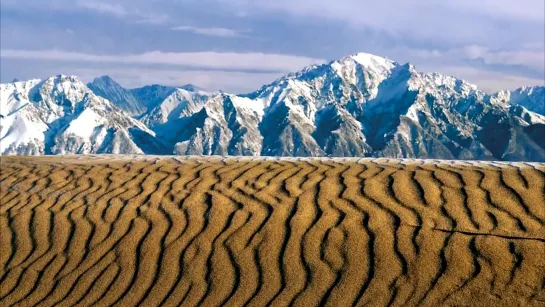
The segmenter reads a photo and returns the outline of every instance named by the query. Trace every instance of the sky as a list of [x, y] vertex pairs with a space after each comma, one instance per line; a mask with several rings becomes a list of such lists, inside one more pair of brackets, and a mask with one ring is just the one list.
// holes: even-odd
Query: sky
[[487, 92], [515, 88], [525, 85], [545, 85], [545, 0], [382, 0], [154, 0], [2, 0], [0, 7], [0, 81], [4, 83], [17, 79], [45, 78], [56, 74], [76, 75], [87, 82], [100, 75], [109, 75], [122, 85], [131, 88], [149, 84], [182, 85], [190, 83], [207, 89], [241, 93], [253, 91], [287, 73], [297, 71], [308, 65], [324, 63], [361, 51], [387, 57], [400, 63], [410, 62], [421, 72], [438, 72], [460, 78], [477, 85]]

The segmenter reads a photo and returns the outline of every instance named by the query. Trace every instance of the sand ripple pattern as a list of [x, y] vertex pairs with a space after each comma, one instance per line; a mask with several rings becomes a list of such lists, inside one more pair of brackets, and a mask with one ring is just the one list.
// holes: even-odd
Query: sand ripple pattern
[[545, 306], [545, 164], [463, 162], [373, 159], [324, 159], [121, 157], [2, 157], [0, 179], [0, 306], [361, 306]]

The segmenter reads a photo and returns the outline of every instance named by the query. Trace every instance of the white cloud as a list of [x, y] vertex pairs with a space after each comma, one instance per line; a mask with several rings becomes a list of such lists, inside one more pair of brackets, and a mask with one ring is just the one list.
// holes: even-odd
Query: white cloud
[[[440, 72], [444, 74], [454, 76], [476, 85], [482, 90], [489, 93], [493, 93], [501, 90], [518, 88], [522, 86], [531, 86], [536, 85], [541, 86], [545, 85], [543, 79], [529, 78], [511, 75], [499, 72], [491, 71], [465, 66], [442, 66]], [[438, 71], [433, 65], [419, 65], [418, 70], [423, 71]]]
[[[278, 0], [274, 1], [264, 0], [215, 0], [228, 7], [233, 7], [239, 10], [246, 11], [257, 9], [272, 11], [282, 11], [295, 14], [308, 15], [318, 15], [322, 17], [341, 19], [359, 24], [371, 22], [395, 26], [399, 17], [405, 16], [400, 20], [418, 22], [418, 19], [425, 19], [433, 17], [428, 13], [447, 13], [440, 16], [449, 18], [448, 13], [455, 15], [464, 14], [470, 14], [474, 16], [483, 15], [493, 16], [497, 18], [538, 21], [545, 20], [544, 12], [545, 6], [543, 0], [522, 0], [517, 2], [510, 0], [463, 0], [451, 1], [419, 0], [410, 1], [398, 0], [383, 1], [365, 0], [338, 0], [334, 2], [327, 0]], [[393, 18], [381, 19], [389, 16]]]
[[[282, 73], [257, 73], [235, 72], [213, 71], [187, 70], [149, 69], [141, 69], [124, 69], [105, 71], [121, 84], [128, 87], [137, 87], [156, 83], [166, 85], [179, 86], [190, 83], [208, 90], [222, 90], [232, 93], [245, 93], [254, 91], [260, 88], [262, 85], [267, 84], [282, 76]], [[99, 71], [90, 72], [95, 76], [100, 75]], [[104, 74], [104, 71], [100, 71]]]
[[[403, 47], [394, 48], [388, 52], [394, 55], [393, 59], [401, 62], [408, 61], [416, 65], [417, 70], [423, 72], [436, 72], [456, 77], [477, 85], [483, 90], [490, 93], [505, 89], [514, 89], [522, 86], [537, 85], [545, 86], [545, 50], [533, 49], [528, 46], [522, 46], [528, 49], [516, 50], [492, 50], [483, 46], [472, 45], [447, 50], [427, 49], [414, 49]], [[521, 73], [517, 73], [519, 67], [524, 67], [536, 72], [531, 76], [525, 76]], [[467, 60], [479, 60], [484, 65], [473, 65]], [[544, 77], [539, 77], [540, 72]]]
[[80, 53], [55, 50], [0, 50], [0, 57], [4, 58], [36, 60], [71, 61], [82, 62], [132, 64], [158, 64], [186, 66], [220, 70], [259, 70], [285, 72], [296, 71], [306, 66], [325, 62], [321, 59], [300, 56], [279, 54], [259, 53], [252, 52], [248, 53], [218, 52], [167, 52], [155, 51], [138, 54], [116, 55], [104, 55]]
[[124, 17], [128, 14], [127, 10], [119, 4], [114, 4], [106, 2], [96, 1], [85, 1], [81, 0], [77, 2], [80, 7], [96, 11], [102, 13], [112, 14], [120, 17]]
[[170, 22], [170, 18], [168, 15], [162, 14], [147, 14], [137, 13], [135, 17], [136, 19], [131, 23], [138, 24], [160, 25], [162, 25], [166, 24]]
[[446, 7], [448, 9], [463, 10], [470, 13], [487, 14], [487, 15], [502, 18], [536, 21], [543, 21], [545, 18], [545, 2], [542, 0], [524, 0], [520, 1], [504, 0], [458, 0], [454, 1], [446, 1], [442, 2]]
[[399, 40], [409, 39], [428, 40], [435, 43], [471, 42], [482, 41], [497, 44], [511, 40], [520, 39], [519, 43], [534, 43], [538, 41], [543, 41], [544, 34], [543, 25], [545, 18], [545, 1], [541, 0], [456, 0], [452, 1], [420, 0], [409, 1], [403, 0], [376, 1], [372, 0], [296, 0], [213, 0], [220, 2], [223, 6], [238, 12], [267, 15], [272, 13], [289, 14], [298, 18], [313, 17], [352, 25], [359, 30], [363, 27], [378, 30], [388, 34]]
[[419, 58], [424, 60], [433, 61], [437, 59], [443, 59], [447, 61], [466, 60], [483, 60], [485, 64], [490, 65], [517, 66], [521, 66], [545, 72], [545, 49], [540, 50], [538, 49], [500, 50], [491, 50], [483, 46], [475, 45], [470, 45], [460, 48], [456, 48], [444, 51], [440, 51], [435, 49], [410, 49], [402, 48], [396, 52], [401, 53], [403, 52], [413, 58]]
[[[98, 13], [109, 14], [119, 18], [123, 18], [131, 23], [140, 24], [161, 25], [166, 24], [170, 21], [170, 17], [164, 13], [156, 13], [139, 9], [137, 5], [123, 5], [120, 3], [112, 3], [100, 1], [78, 0], [75, 4], [81, 9], [91, 10]], [[137, 4], [136, 2], [131, 4]]]
[[[137, 87], [149, 84], [161, 84], [178, 86], [191, 83], [210, 90], [223, 90], [233, 93], [244, 93], [254, 91], [282, 76], [285, 72], [260, 72], [228, 71], [192, 69], [186, 69], [175, 67], [160, 68], [136, 66], [118, 65], [118, 62], [104, 61], [113, 65], [94, 67], [97, 63], [103, 63], [96, 58], [91, 61], [79, 61], [75, 64], [67, 62], [53, 65], [39, 65], [42, 61], [28, 69], [18, 69], [15, 76], [21, 79], [27, 79], [39, 77], [43, 78], [60, 73], [70, 75], [76, 75], [86, 81], [90, 81], [97, 76], [108, 74], [123, 85], [127, 87]], [[468, 66], [443, 64], [439, 62], [435, 63], [425, 59], [417, 64], [417, 70], [423, 72], [438, 72], [460, 78], [477, 85], [486, 92], [491, 93], [504, 89], [513, 89], [528, 85], [544, 85], [544, 79], [530, 78]], [[6, 55], [5, 51], [0, 51], [2, 58]], [[149, 64], [146, 62], [138, 62], [137, 64]], [[245, 56], [241, 55], [239, 59], [243, 60]], [[64, 60], [71, 61], [72, 57]], [[7, 53], [9, 59], [12, 54]], [[298, 69], [289, 70], [294, 71]]]
[[236, 37], [243, 36], [243, 34], [235, 30], [224, 28], [204, 28], [189, 26], [179, 26], [175, 27], [172, 27], [170, 30], [191, 32], [196, 34], [212, 36], [223, 37]]
[[483, 58], [487, 64], [514, 65], [518, 65], [527, 67], [532, 68], [541, 68], [541, 70], [545, 71], [545, 51], [518, 50], [510, 51], [503, 51], [491, 52], [485, 49], [483, 53], [482, 53], [477, 56]]
[[90, 82], [96, 77], [103, 75], [108, 75], [125, 87], [129, 88], [133, 88], [151, 84], [158, 84], [174, 86], [181, 86], [187, 84], [194, 84], [207, 90], [221, 90], [231, 93], [247, 93], [255, 91], [263, 85], [269, 83], [282, 76], [284, 73], [259, 73], [191, 70], [129, 67], [88, 68], [79, 66], [73, 67], [42, 68], [38, 68], [29, 75], [28, 78], [45, 77], [61, 73], [67, 75], [75, 75], [85, 82]]
[[[456, 0], [452, 1], [420, 0], [409, 1], [403, 0], [376, 1], [370, 0], [230, 0], [168, 0], [154, 1], [132, 0], [1, 0], [2, 10], [2, 64], [17, 59], [32, 61], [32, 65], [75, 65], [83, 67], [129, 64], [136, 66], [167, 66], [173, 69], [198, 68], [209, 70], [260, 70], [286, 72], [296, 71], [305, 66], [324, 61], [313, 57], [286, 55], [291, 53], [336, 58], [341, 57], [344, 52], [366, 51], [388, 56], [400, 62], [411, 61], [420, 71], [423, 67], [464, 78], [486, 88], [510, 88], [524, 84], [544, 84], [539, 74], [545, 71], [545, 0]], [[244, 41], [244, 46], [238, 46], [238, 40], [200, 40], [193, 42], [174, 40], [179, 36], [168, 29], [215, 37], [234, 38], [248, 35], [248, 31], [241, 31], [241, 26], [252, 30], [253, 39]], [[18, 14], [5, 18], [13, 10], [36, 14], [64, 18], [60, 26], [48, 24], [49, 20], [23, 18], [14, 22]], [[125, 22], [126, 27], [81, 27], [81, 23], [110, 22], [113, 17]], [[14, 67], [8, 72], [14, 77], [28, 66], [25, 61], [12, 61]], [[207, 81], [206, 76], [221, 73], [199, 70], [204, 82], [219, 83], [219, 77], [214, 77], [216, 81]], [[253, 81], [252, 73], [232, 78], [244, 84]], [[49, 48], [92, 50], [87, 53], [53, 50]], [[64, 17], [66, 13], [81, 14], [85, 20]], [[220, 27], [199, 27], [194, 25], [214, 24], [214, 20], [222, 23]], [[219, 52], [167, 52], [174, 51], [190, 50], [216, 50]], [[122, 50], [128, 54], [114, 55], [97, 53]], [[142, 36], [143, 26], [134, 24], [162, 25], [162, 27], [149, 27]], [[226, 52], [231, 50], [254, 50], [248, 53]], [[468, 59], [475, 61], [475, 67], [468, 67]], [[331, 31], [323, 31], [324, 27], [330, 27]], [[44, 50], [28, 51], [37, 47]], [[160, 81], [161, 77], [150, 72]]]

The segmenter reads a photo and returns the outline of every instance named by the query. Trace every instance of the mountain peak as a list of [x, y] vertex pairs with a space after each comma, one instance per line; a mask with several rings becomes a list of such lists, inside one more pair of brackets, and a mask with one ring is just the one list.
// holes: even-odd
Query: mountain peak
[[179, 88], [192, 92], [197, 92], [201, 91], [204, 92], [204, 88], [203, 90], [202, 88], [192, 84], [187, 84], [182, 86]]
[[82, 83], [78, 76], [73, 75], [69, 75], [59, 74], [58, 75], [54, 75], [44, 80], [44, 83], [58, 84], [59, 83]]
[[112, 83], [117, 83], [114, 79], [107, 75], [105, 75], [98, 77], [94, 78], [93, 83], [97, 82]]
[[390, 69], [398, 65], [397, 62], [391, 60], [385, 57], [380, 56], [368, 53], [361, 52], [350, 56], [349, 57], [360, 64], [366, 67], [377, 66], [385, 67], [386, 68]]
[[103, 75], [103, 76], [95, 78], [92, 82], [87, 85], [95, 94], [108, 100], [122, 110], [133, 116], [137, 116], [146, 111], [145, 107], [135, 96], [131, 91], [126, 89], [114, 80], [109, 75]]
[[44, 84], [46, 88], [50, 88], [51, 90], [54, 88], [59, 92], [66, 92], [71, 91], [77, 88], [79, 92], [80, 91], [84, 91], [86, 87], [84, 83], [77, 76], [73, 75], [69, 75], [59, 74], [60, 75], [55, 75], [43, 80], [43, 84]]
[[51, 79], [72, 80], [79, 80], [79, 78], [75, 75], [68, 75], [62, 74], [58, 74], [50, 77]]

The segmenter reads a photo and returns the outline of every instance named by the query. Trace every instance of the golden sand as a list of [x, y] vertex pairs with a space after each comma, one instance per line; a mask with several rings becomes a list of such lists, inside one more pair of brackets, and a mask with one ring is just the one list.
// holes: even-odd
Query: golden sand
[[320, 306], [545, 306], [545, 164], [349, 159], [295, 159], [114, 157], [2, 157], [0, 179], [0, 306], [198, 306]]

